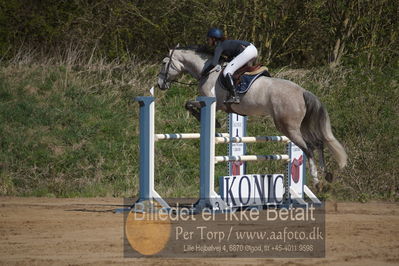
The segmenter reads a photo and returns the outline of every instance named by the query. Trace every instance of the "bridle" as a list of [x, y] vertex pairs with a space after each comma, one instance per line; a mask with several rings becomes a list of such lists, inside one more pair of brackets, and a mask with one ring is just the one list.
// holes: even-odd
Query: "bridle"
[[163, 80], [163, 87], [166, 87], [166, 84], [167, 82], [172, 83], [177, 83], [191, 86], [192, 85], [196, 85], [196, 83], [187, 83], [176, 81], [168, 81], [169, 75], [169, 71], [171, 67], [171, 66], [176, 69], [176, 67], [173, 62], [173, 55], [176, 49], [176, 48], [177, 47], [173, 48], [171, 52], [167, 57], [170, 60], [168, 60], [166, 68], [164, 73], [159, 73], [164, 77]]
[[171, 64], [172, 66], [173, 60], [172, 62], [173, 54], [176, 48], [173, 48], [172, 52], [168, 55], [168, 59], [169, 59], [164, 73], [163, 74], [164, 78], [163, 83], [163, 87], [165, 87], [167, 82], [168, 82], [169, 71]]
[[[163, 80], [163, 86], [165, 89], [167, 81], [168, 82], [171, 83], [176, 83], [185, 85], [190, 86], [198, 85], [199, 83], [200, 82], [195, 82], [189, 83], [177, 81], [178, 80], [172, 81], [168, 81], [169, 75], [169, 71], [172, 66], [175, 70], [176, 68], [176, 67], [173, 62], [173, 55], [176, 49], [176, 47], [174, 47], [171, 52], [165, 59], [167, 58], [169, 59], [164, 73], [160, 73], [159, 75], [164, 77]], [[216, 70], [209, 71], [206, 75], [200, 77], [200, 79], [201, 79], [207, 76], [211, 73], [216, 71], [220, 71], [220, 69], [216, 69]]]

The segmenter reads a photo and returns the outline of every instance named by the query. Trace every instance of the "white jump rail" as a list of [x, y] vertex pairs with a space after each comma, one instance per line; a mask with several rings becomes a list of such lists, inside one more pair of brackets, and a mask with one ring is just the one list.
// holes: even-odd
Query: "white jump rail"
[[216, 144], [223, 143], [249, 143], [268, 142], [285, 142], [287, 143], [291, 141], [286, 137], [284, 136], [267, 136], [247, 137], [235, 137], [223, 136], [221, 137], [217, 137], [215, 138], [215, 142]]
[[215, 159], [215, 163], [225, 162], [232, 161], [264, 161], [277, 160], [281, 160], [290, 161], [290, 159], [289, 155], [283, 154], [281, 155], [252, 155], [232, 156], [216, 156]]
[[[164, 140], [175, 140], [196, 139], [200, 139], [200, 133], [174, 133], [170, 134], [155, 134], [155, 141]], [[228, 138], [230, 137], [229, 133], [216, 133], [215, 136], [217, 137], [224, 138]]]

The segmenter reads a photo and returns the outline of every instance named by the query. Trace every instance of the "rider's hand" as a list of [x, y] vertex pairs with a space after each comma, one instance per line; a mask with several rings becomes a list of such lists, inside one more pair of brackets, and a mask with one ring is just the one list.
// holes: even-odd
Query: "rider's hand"
[[202, 77], [207, 76], [212, 69], [213, 69], [213, 65], [209, 65], [209, 66], [205, 68], [201, 75]]

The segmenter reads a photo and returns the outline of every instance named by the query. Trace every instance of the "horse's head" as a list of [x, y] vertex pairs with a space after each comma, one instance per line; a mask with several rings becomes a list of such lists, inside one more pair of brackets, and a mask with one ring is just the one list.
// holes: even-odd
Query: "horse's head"
[[161, 90], [165, 90], [169, 88], [171, 83], [172, 82], [176, 80], [180, 75], [182, 72], [182, 65], [174, 56], [175, 49], [170, 50], [169, 55], [163, 59], [161, 69], [159, 74], [158, 75], [158, 86]]

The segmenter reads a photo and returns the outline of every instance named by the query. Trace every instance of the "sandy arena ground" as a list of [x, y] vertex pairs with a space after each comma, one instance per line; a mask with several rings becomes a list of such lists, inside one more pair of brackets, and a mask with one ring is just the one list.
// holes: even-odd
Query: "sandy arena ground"
[[239, 265], [374, 265], [399, 265], [399, 203], [327, 203], [326, 226], [327, 233], [326, 242], [326, 258], [318, 259], [234, 259], [230, 258], [218, 259], [213, 258], [191, 259], [130, 259], [123, 258], [123, 214], [113, 214], [113, 210], [122, 206], [124, 199], [106, 198], [89, 198], [67, 199], [39, 198], [16, 198], [2, 197], [0, 205], [0, 265], [74, 265], [78, 264], [93, 265], [125, 264], [150, 265], [214, 265], [228, 264]]

